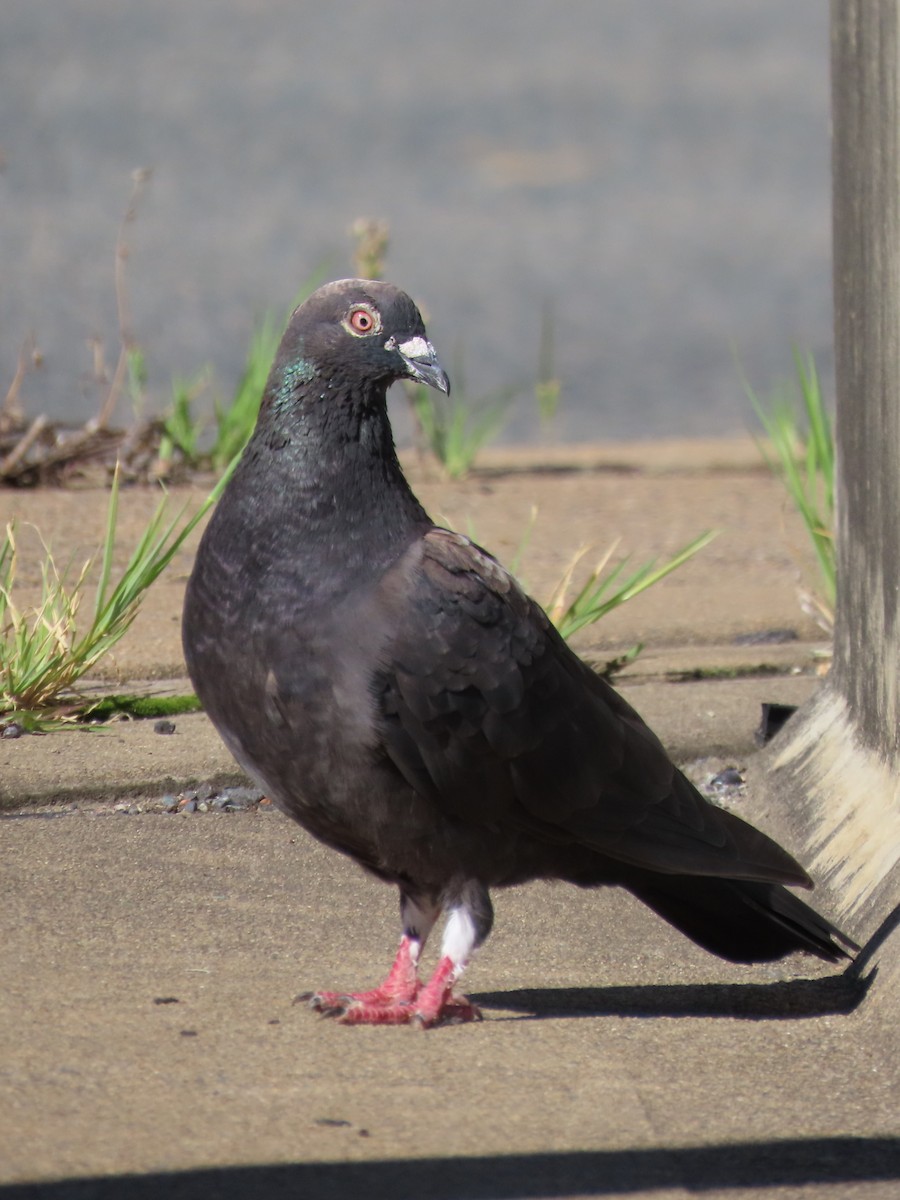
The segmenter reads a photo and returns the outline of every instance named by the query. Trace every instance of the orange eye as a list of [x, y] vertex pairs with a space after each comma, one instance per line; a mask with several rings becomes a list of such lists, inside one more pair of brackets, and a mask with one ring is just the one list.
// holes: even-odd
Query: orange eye
[[355, 333], [364, 335], [372, 332], [376, 327], [376, 319], [375, 315], [369, 308], [360, 306], [351, 310], [348, 317], [348, 322], [351, 329]]

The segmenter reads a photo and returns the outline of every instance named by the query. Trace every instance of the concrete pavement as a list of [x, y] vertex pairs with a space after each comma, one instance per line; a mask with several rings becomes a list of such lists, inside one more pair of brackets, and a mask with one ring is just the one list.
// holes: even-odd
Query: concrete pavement
[[[430, 1031], [340, 1028], [291, 1001], [309, 987], [360, 987], [381, 977], [397, 939], [395, 896], [274, 812], [179, 815], [137, 810], [171, 787], [232, 769], [202, 717], [179, 718], [169, 738], [135, 722], [103, 734], [65, 734], [0, 743], [0, 1096], [0, 1200], [105, 1200], [120, 1197], [484, 1198], [630, 1196], [888, 1200], [900, 1194], [900, 1070], [895, 1005], [879, 995], [871, 960], [849, 975], [799, 956], [767, 968], [724, 965], [684, 940], [627, 896], [539, 884], [496, 895], [496, 931], [469, 971], [465, 985], [486, 1011], [483, 1024]], [[604, 648], [592, 634], [581, 647], [593, 656], [642, 635], [650, 643], [623, 686], [677, 754], [746, 766], [753, 786], [752, 736], [761, 699], [800, 700], [816, 686], [810, 653], [816, 634], [794, 605], [795, 564], [783, 547], [796, 533], [768, 476], [735, 461], [717, 464], [688, 446], [678, 463], [661, 469], [482, 475], [464, 485], [422, 484], [430, 509], [472, 515], [480, 539], [504, 553], [520, 524], [519, 494], [538, 497], [551, 527], [544, 542], [537, 523], [528, 580], [539, 595], [587, 515], [615, 505], [603, 532], [624, 532], [640, 558], [658, 547], [662, 496], [672, 537], [713, 524], [725, 527], [708, 558], [617, 614]], [[177, 650], [177, 578], [152, 595], [152, 609], [119, 654], [120, 684], [170, 672]], [[0, 497], [0, 508], [26, 504], [50, 540], [73, 522], [72, 492]], [[800, 637], [787, 645], [734, 646], [734, 631], [792, 626]], [[102, 497], [81, 493], [82, 538]], [[785, 673], [745, 674], [754, 662]], [[110, 800], [137, 800], [128, 816]], [[693, 663], [706, 677], [684, 682]]]

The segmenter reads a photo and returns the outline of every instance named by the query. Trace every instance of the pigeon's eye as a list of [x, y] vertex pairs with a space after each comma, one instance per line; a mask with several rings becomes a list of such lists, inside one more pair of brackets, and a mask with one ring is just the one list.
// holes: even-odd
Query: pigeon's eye
[[380, 320], [376, 311], [367, 305], [357, 305], [350, 310], [344, 323], [350, 332], [359, 335], [367, 335], [380, 330]]

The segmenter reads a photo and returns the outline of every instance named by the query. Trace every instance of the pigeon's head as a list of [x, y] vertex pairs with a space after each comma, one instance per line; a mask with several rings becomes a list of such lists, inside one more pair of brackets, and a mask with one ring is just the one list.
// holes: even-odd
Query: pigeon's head
[[342, 381], [354, 389], [368, 384], [387, 385], [403, 377], [416, 380], [449, 394], [449, 381], [426, 334], [421, 314], [407, 294], [392, 285], [378, 281], [347, 279], [323, 285], [293, 312], [275, 362], [284, 379], [325, 378]]

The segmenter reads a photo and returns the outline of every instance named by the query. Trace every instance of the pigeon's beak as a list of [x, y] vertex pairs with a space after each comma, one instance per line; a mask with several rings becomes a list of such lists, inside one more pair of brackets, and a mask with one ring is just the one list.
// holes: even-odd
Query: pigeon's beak
[[420, 381], [449, 395], [450, 391], [449, 378], [441, 366], [432, 344], [421, 336], [415, 336], [396, 345], [396, 349], [405, 364], [409, 377]]

